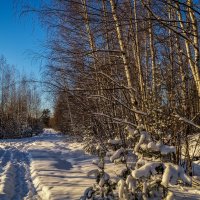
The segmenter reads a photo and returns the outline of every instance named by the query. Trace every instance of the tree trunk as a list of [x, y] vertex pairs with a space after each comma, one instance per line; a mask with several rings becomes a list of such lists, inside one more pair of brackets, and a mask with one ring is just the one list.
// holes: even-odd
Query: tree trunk
[[[119, 46], [121, 51], [121, 56], [123, 61], [125, 73], [126, 78], [129, 90], [130, 90], [130, 96], [132, 107], [133, 110], [137, 110], [136, 105], [135, 107], [136, 101], [136, 100], [132, 85], [131, 76], [130, 68], [129, 68], [128, 64], [128, 60], [125, 48], [124, 42], [122, 36], [122, 31], [121, 31], [119, 22], [114, 1], [115, 0], [110, 0], [111, 7], [112, 11], [113, 18], [115, 23], [116, 31], [118, 39]], [[138, 114], [136, 112], [135, 114], [136, 120], [139, 121], [140, 119]]]

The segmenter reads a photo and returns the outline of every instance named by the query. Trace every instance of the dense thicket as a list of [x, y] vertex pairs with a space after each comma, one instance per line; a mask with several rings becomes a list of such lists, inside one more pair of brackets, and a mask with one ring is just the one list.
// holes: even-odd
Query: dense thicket
[[[136, 125], [143, 123], [146, 129], [160, 139], [168, 136], [168, 142], [178, 147], [178, 156], [182, 150], [179, 149], [182, 137], [187, 144], [187, 136], [196, 131], [195, 124], [199, 124], [200, 96], [200, 87], [199, 32], [200, 6], [198, 1], [190, 0], [117, 0], [54, 0], [50, 1], [41, 1], [42, 7], [38, 12], [42, 22], [48, 26], [52, 33], [47, 46], [50, 52], [47, 56], [49, 63], [44, 72], [48, 90], [55, 96], [55, 116], [57, 127], [63, 130], [70, 130], [74, 133], [90, 134], [101, 140], [112, 138], [117, 135], [123, 138], [124, 125], [129, 124]], [[29, 8], [32, 12], [35, 8]]]
[[20, 75], [18, 71], [12, 66], [7, 63], [5, 58], [2, 55], [0, 58], [0, 138], [6, 138], [21, 137], [26, 136], [31, 134], [33, 130], [35, 131], [39, 129], [41, 125], [40, 120], [40, 101], [41, 101], [40, 97], [39, 92], [36, 85], [32, 83], [28, 77], [24, 75]]

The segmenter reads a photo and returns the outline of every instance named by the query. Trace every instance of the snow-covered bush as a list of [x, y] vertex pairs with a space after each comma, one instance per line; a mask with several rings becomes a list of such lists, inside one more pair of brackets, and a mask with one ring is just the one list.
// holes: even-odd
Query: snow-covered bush
[[97, 155], [98, 153], [98, 158], [97, 160], [93, 160], [92, 164], [96, 165], [97, 167], [97, 169], [92, 170], [88, 172], [88, 177], [89, 177], [93, 176], [96, 180], [96, 184], [93, 185], [93, 186], [86, 189], [83, 196], [79, 199], [84, 200], [90, 199], [97, 200], [112, 200], [116, 199], [114, 196], [113, 190], [114, 190], [116, 186], [116, 182], [112, 181], [109, 174], [105, 172], [105, 161], [106, 151], [99, 145], [97, 145], [96, 149]]
[[[101, 145], [97, 147], [99, 154], [99, 161], [92, 162], [98, 167], [98, 169], [89, 173], [90, 174], [94, 174], [97, 184], [89, 190], [85, 190], [87, 194], [85, 199], [119, 199], [123, 200], [140, 199], [169, 199], [167, 200], [174, 199], [174, 196], [172, 192], [168, 190], [169, 185], [178, 184], [191, 184], [191, 178], [187, 175], [182, 167], [172, 163], [172, 157], [171, 155], [176, 153], [176, 147], [165, 144], [161, 138], [156, 137], [145, 130], [144, 126], [142, 124], [135, 129], [128, 126], [125, 129], [124, 134], [126, 138], [126, 144], [124, 144], [121, 138], [108, 139], [106, 147], [107, 146], [109, 150], [105, 153]], [[105, 171], [105, 157], [118, 168], [119, 164], [122, 166], [121, 171], [115, 178], [117, 182], [116, 190], [112, 185], [116, 185], [110, 181], [110, 176]], [[92, 198], [96, 195], [99, 195], [98, 198]], [[107, 192], [109, 187], [110, 194]]]

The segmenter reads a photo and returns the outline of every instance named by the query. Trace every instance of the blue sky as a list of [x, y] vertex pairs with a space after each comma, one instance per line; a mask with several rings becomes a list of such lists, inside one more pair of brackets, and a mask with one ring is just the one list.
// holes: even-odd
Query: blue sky
[[[41, 71], [41, 59], [34, 59], [34, 52], [40, 53], [44, 51], [43, 46], [47, 37], [47, 34], [43, 26], [42, 27], [37, 18], [33, 18], [33, 16], [25, 16], [19, 17], [19, 12], [17, 13], [12, 0], [0, 0], [0, 55], [4, 55], [6, 58], [8, 63], [15, 65], [17, 69], [26, 73], [30, 74], [32, 71], [39, 79], [39, 75]], [[35, 0], [29, 0], [33, 2]]]

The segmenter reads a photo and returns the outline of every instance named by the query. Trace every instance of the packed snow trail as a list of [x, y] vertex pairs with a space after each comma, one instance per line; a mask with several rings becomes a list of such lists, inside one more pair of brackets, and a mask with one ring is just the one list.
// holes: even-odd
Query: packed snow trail
[[82, 167], [84, 164], [84, 169], [89, 169], [92, 157], [88, 155], [86, 155], [78, 143], [69, 142], [71, 141], [67, 136], [63, 136], [50, 129], [46, 129], [41, 135], [30, 138], [16, 139], [0, 140], [0, 200], [54, 200], [79, 199], [86, 187], [90, 186], [93, 180], [89, 181]]
[[[0, 200], [79, 200], [83, 194], [85, 189], [95, 183], [95, 180], [87, 177], [87, 172], [96, 167], [91, 164], [94, 157], [86, 154], [82, 149], [82, 145], [76, 142], [73, 142], [71, 138], [66, 136], [61, 135], [50, 129], [46, 129], [41, 135], [30, 138], [16, 139], [0, 140]], [[177, 200], [184, 198], [194, 200], [200, 199], [200, 192], [199, 188], [188, 190], [174, 187], [170, 190], [174, 190]], [[110, 174], [117, 174], [117, 167], [110, 163], [106, 165], [106, 171]], [[195, 166], [197, 171], [200, 165], [196, 162]]]

